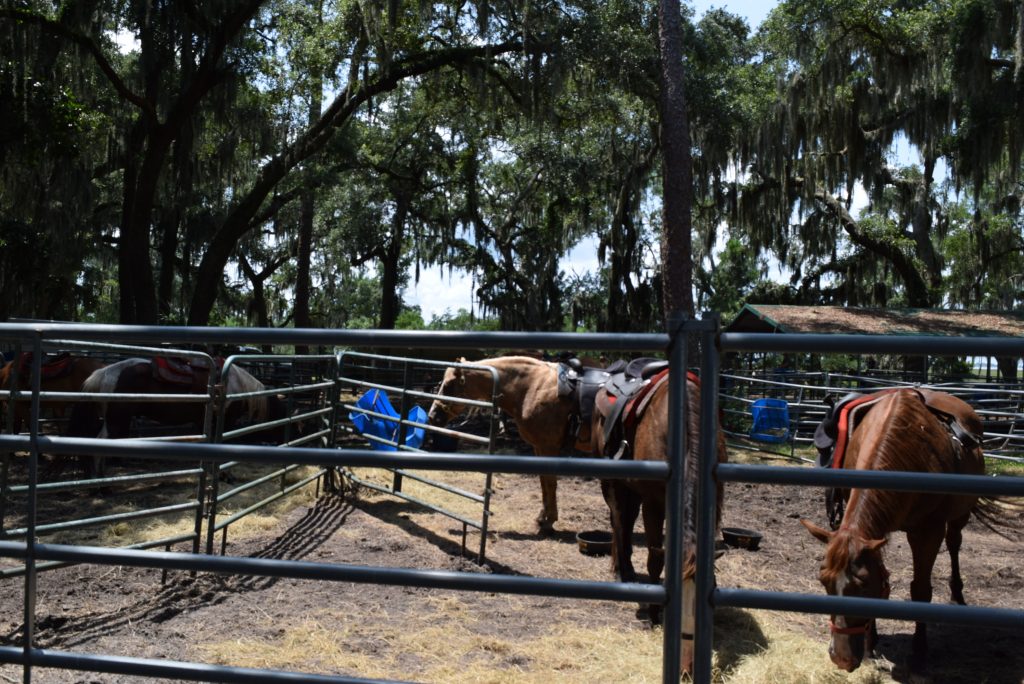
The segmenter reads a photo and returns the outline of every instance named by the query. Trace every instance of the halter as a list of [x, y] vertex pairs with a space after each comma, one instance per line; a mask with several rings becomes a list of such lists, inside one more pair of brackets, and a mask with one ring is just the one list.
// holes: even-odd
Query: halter
[[[839, 627], [835, 623], [833, 614], [829, 619], [830, 630], [832, 634], [847, 635], [866, 635], [875, 622], [875, 618], [869, 618], [862, 625], [843, 627]], [[891, 589], [889, 579], [890, 573], [882, 564], [881, 568], [882, 576], [882, 582], [881, 599], [889, 599]]]

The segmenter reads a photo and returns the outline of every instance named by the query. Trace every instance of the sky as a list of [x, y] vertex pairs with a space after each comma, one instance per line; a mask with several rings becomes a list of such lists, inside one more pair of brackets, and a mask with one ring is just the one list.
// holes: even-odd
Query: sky
[[[459, 309], [471, 310], [473, 304], [471, 277], [467, 274], [454, 272], [450, 274], [446, 268], [434, 268], [427, 270], [421, 268], [419, 284], [414, 284], [410, 276], [410, 284], [405, 293], [406, 304], [420, 306], [423, 318], [427, 323], [434, 317], [446, 312], [457, 313]], [[712, 2], [697, 0], [688, 4], [692, 6], [698, 19], [711, 8], [722, 8], [746, 18], [752, 29], [758, 26], [777, 3], [775, 0], [728, 0]], [[569, 274], [575, 273], [581, 275], [598, 269], [595, 240], [582, 241], [561, 262], [562, 270]]]

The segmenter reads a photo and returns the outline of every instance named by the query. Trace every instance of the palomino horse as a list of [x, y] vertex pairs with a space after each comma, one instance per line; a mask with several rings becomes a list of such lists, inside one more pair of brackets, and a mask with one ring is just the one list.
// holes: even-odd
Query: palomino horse
[[[497, 406], [512, 418], [522, 439], [531, 445], [538, 456], [556, 456], [564, 454], [572, 447], [590, 451], [590, 435], [582, 429], [577, 437], [570, 434], [570, 417], [576, 408], [571, 398], [559, 396], [557, 379], [559, 364], [522, 356], [508, 356], [481, 360], [473, 363], [492, 368], [498, 373], [496, 386], [491, 371], [453, 366], [446, 370], [438, 392], [439, 398], [432, 402], [429, 412], [429, 420], [432, 425], [442, 425], [467, 409], [465, 404], [445, 401], [445, 397], [489, 401], [495, 393]], [[541, 531], [550, 532], [558, 518], [556, 475], [540, 475], [543, 507], [536, 520]]]
[[[851, 489], [838, 531], [828, 531], [806, 520], [800, 520], [814, 537], [827, 545], [819, 578], [829, 595], [872, 598], [889, 598], [889, 573], [883, 562], [882, 550], [891, 531], [905, 531], [913, 555], [913, 578], [910, 589], [912, 601], [931, 602], [932, 595], [931, 572], [941, 544], [945, 540], [951, 563], [950, 591], [953, 602], [964, 604], [963, 585], [958, 562], [963, 530], [973, 512], [985, 518], [985, 500], [972, 495], [900, 492], [877, 489]], [[982, 422], [970, 406], [956, 397], [936, 391], [904, 388], [882, 392], [854, 428], [840, 466], [848, 469], [934, 473], [984, 474], [984, 460], [978, 441], [982, 432]], [[832, 615], [830, 621], [832, 635], [829, 650], [833, 663], [851, 673], [878, 642], [874, 619]], [[927, 650], [926, 625], [917, 621], [912, 645], [911, 666], [916, 669], [924, 665]], [[955, 437], [954, 423], [970, 434]]]
[[[67, 432], [68, 436], [115, 438], [128, 437], [132, 418], [145, 417], [164, 425], [204, 424], [205, 403], [199, 402], [157, 402], [140, 400], [129, 402], [78, 402], [73, 408]], [[173, 365], [173, 371], [182, 376], [173, 379], [169, 373], [158, 369], [165, 366], [157, 359], [129, 358], [99, 369], [87, 378], [82, 387], [82, 392], [141, 394], [206, 394], [210, 369], [200, 366], [188, 366], [189, 370], [180, 362]], [[225, 427], [230, 428], [241, 422], [255, 423], [285, 418], [286, 407], [280, 396], [264, 396], [229, 401], [225, 411]], [[231, 365], [225, 384], [225, 393], [232, 394], [264, 391], [264, 384], [239, 366]], [[247, 436], [246, 441], [277, 440], [284, 431], [280, 428], [272, 428]], [[95, 471], [101, 470], [97, 461]]]
[[[618, 579], [625, 582], [636, 582], [636, 574], [632, 561], [632, 532], [638, 516], [642, 510], [645, 540], [648, 550], [647, 568], [650, 583], [658, 583], [664, 567], [664, 528], [666, 505], [666, 485], [661, 481], [625, 479], [621, 480], [602, 480], [602, 492], [609, 507], [613, 538], [612, 565]], [[668, 435], [670, 421], [668, 371], [652, 377], [649, 401], [636, 419], [635, 431], [628, 440], [633, 446], [623, 455], [637, 461], [667, 460], [668, 456]], [[692, 673], [696, 599], [695, 581], [696, 569], [696, 527], [695, 510], [683, 511], [683, 534], [687, 551], [683, 569], [683, 625], [684, 639], [680, 665], [683, 672]], [[687, 436], [684, 483], [689, 492], [691, 505], [695, 505], [699, 466], [700, 408], [700, 385], [694, 376], [687, 376], [687, 402], [679, 419], [686, 419]], [[604, 419], [600, 411], [595, 411], [592, 430], [594, 454], [605, 455]], [[722, 464], [727, 458], [724, 437], [718, 432], [716, 440], [717, 461]], [[721, 520], [722, 486], [719, 482], [717, 487], [716, 530]], [[651, 622], [659, 622], [658, 606], [649, 606]]]
[[[41, 369], [40, 390], [44, 392], [78, 392], [87, 378], [95, 371], [105, 366], [102, 362], [93, 358], [69, 355], [65, 353], [52, 358], [44, 359]], [[31, 353], [24, 353], [0, 368], [0, 389], [10, 390], [16, 364], [20, 364], [17, 369], [18, 389], [22, 393], [31, 391]], [[31, 407], [27, 396], [23, 395], [15, 405], [13, 433], [21, 432], [22, 424], [29, 420]], [[56, 417], [63, 417], [68, 402], [64, 400], [49, 400], [43, 399], [40, 404], [43, 409], [50, 408]], [[4, 401], [0, 414], [5, 420], [7, 407]]]

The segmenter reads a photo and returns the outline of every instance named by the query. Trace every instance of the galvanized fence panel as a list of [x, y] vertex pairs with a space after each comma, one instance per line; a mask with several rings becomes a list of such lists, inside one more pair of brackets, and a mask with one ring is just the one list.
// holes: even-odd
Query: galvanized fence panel
[[[25, 541], [0, 541], [0, 555], [23, 559], [27, 568], [25, 575], [25, 637], [21, 647], [0, 647], [0, 661], [22, 665], [28, 683], [34, 667], [66, 667], [78, 670], [224, 682], [367, 681], [349, 677], [266, 671], [103, 655], [55, 652], [32, 647], [35, 616], [35, 576], [39, 562], [82, 562], [340, 581], [370, 582], [471, 591], [502, 592], [571, 598], [673, 605], [681, 600], [670, 585], [665, 586], [422, 570], [367, 568], [345, 565], [44, 544], [36, 541], [35, 526], [39, 451], [58, 454], [102, 452], [115, 457], [149, 453], [160, 459], [200, 461], [233, 460], [252, 463], [301, 463], [328, 468], [385, 466], [398, 469], [445, 470], [666, 480], [673, 467], [681, 472], [682, 451], [673, 454], [674, 463], [611, 462], [603, 459], [525, 456], [389, 452], [385, 454], [367, 449], [346, 450], [143, 441], [48, 437], [39, 434], [34, 421], [29, 436], [0, 435], [0, 449], [29, 451], [28, 530]], [[47, 336], [91, 340], [119, 339], [124, 342], [151, 342], [303, 344], [341, 347], [370, 345], [391, 348], [508, 348], [539, 347], [582, 350], [659, 351], [668, 347], [668, 335], [579, 335], [564, 333], [450, 333], [428, 334], [407, 332], [180, 328], [43, 323], [26, 326], [0, 323], [0, 338], [25, 340], [38, 350]], [[666, 628], [666, 669], [670, 679], [678, 679], [679, 633]], [[670, 536], [666, 544], [669, 558], [680, 558], [681, 551], [672, 547], [680, 542]], [[38, 361], [33, 384], [34, 417], [38, 417]], [[667, 576], [678, 575], [680, 567], [666, 566]], [[703, 326], [691, 321], [694, 330]]]
[[[412, 447], [405, 443], [407, 428], [424, 430], [428, 439], [438, 435], [453, 440], [464, 439], [490, 454], [494, 453], [498, 414], [496, 402], [498, 376], [494, 368], [469, 363], [449, 362], [346, 351], [338, 354], [339, 386], [342, 396], [347, 399], [366, 390], [397, 394], [400, 398], [397, 409], [398, 418], [360, 407], [353, 401], [341, 401], [337, 410], [343, 417], [337, 429], [361, 442], [366, 441], [397, 450], [424, 453], [424, 449]], [[392, 474], [391, 485], [385, 485], [372, 481], [350, 468], [342, 470], [343, 477], [355, 485], [396, 497], [453, 519], [462, 525], [461, 550], [465, 555], [469, 529], [476, 529], [480, 538], [476, 559], [477, 563], [484, 563], [491, 514], [490, 503], [493, 492], [493, 472], [484, 472], [478, 493], [409, 470], [384, 468]], [[409, 421], [411, 406], [442, 398], [448, 402], [472, 407], [487, 413], [488, 437], [454, 429]], [[441, 375], [449, 368], [473, 368], [492, 374], [492, 388], [490, 401], [469, 400], [456, 397], [443, 397], [433, 390], [439, 384]], [[467, 517], [429, 495], [415, 496], [403, 490], [403, 481], [407, 477], [428, 488], [480, 506], [479, 517]], [[388, 440], [371, 434], [359, 433], [352, 424], [353, 414], [386, 421], [396, 426], [397, 440]]]
[[[698, 568], [698, 581], [708, 589], [698, 595], [703, 610], [697, 610], [698, 634], [711, 632], [716, 607], [758, 608], [825, 614], [845, 613], [874, 618], [889, 618], [1024, 628], [1024, 606], [1015, 609], [925, 604], [916, 602], [735, 589], [713, 589], [713, 569], [701, 564]], [[728, 464], [714, 465], [713, 445], [704, 444], [702, 454], [705, 465], [699, 496], [705, 502], [714, 498], [715, 482], [767, 483], [825, 487], [870, 487], [903, 491], [977, 494], [981, 496], [1024, 496], [1024, 478], [941, 474], [854, 471], [812, 468]], [[943, 338], [931, 336], [837, 335], [813, 334], [785, 335], [744, 333], [723, 333], [718, 340], [718, 348], [723, 352], [887, 353], [913, 355], [1024, 356], [1024, 338]], [[696, 645], [694, 681], [711, 682], [711, 639], [698, 639]], [[717, 416], [715, 397], [708, 393], [702, 397], [703, 417], [713, 426]], [[712, 549], [710, 537], [701, 535], [698, 552]]]
[[[616, 462], [587, 458], [387, 452], [359, 449], [348, 450], [178, 443], [59, 438], [40, 435], [34, 420], [28, 436], [0, 435], [0, 449], [29, 451], [28, 524], [24, 541], [0, 541], [0, 554], [25, 560], [25, 637], [22, 647], [0, 647], [0, 662], [21, 663], [30, 682], [33, 667], [62, 666], [88, 671], [160, 676], [180, 676], [205, 681], [366, 681], [352, 678], [265, 671], [98, 655], [53, 652], [31, 647], [35, 614], [35, 575], [39, 562], [83, 562], [342, 581], [371, 582], [472, 591], [490, 591], [661, 604], [667, 606], [663, 651], [663, 680], [678, 681], [681, 542], [677, 516], [669, 518], [664, 586], [420, 570], [367, 568], [356, 566], [46, 544], [36, 542], [36, 504], [39, 453], [103, 453], [125, 456], [147, 451], [161, 458], [198, 461], [233, 460], [255, 463], [303, 463], [327, 468], [378, 467], [558, 475], [664, 480], [669, 483], [668, 510], [679, 512], [684, 505], [679, 477], [683, 470], [683, 430], [673, 431], [667, 463]], [[681, 370], [688, 333], [702, 337], [702, 375], [708, 388], [717, 390], [718, 362], [715, 340], [722, 351], [784, 351], [864, 353], [1022, 355], [1024, 342], [1017, 339], [890, 338], [882, 336], [717, 334], [717, 318], [698, 321], [674, 320], [670, 335], [475, 333], [433, 335], [413, 332], [162, 328], [41, 324], [25, 327], [0, 324], [0, 338], [20, 339], [37, 351], [33, 371], [33, 418], [39, 414], [39, 358], [44, 338], [118, 339], [131, 342], [176, 341], [433, 348], [538, 348], [587, 350], [656, 351], [671, 348], [672, 368]], [[877, 487], [918, 491], [959, 491], [991, 495], [1024, 495], [1024, 479], [857, 472], [715, 463], [713, 436], [717, 428], [717, 391], [702, 392], [702, 477], [698, 495], [698, 600], [695, 681], [711, 681], [711, 640], [714, 607], [731, 606], [826, 613], [844, 611], [867, 616], [951, 621], [969, 624], [1024, 625], [1024, 612], [1017, 610], [937, 605], [715, 588], [713, 564], [715, 481], [770, 482], [812, 486]], [[677, 411], [686, 388], [682, 373], [673, 373], [671, 411]]]

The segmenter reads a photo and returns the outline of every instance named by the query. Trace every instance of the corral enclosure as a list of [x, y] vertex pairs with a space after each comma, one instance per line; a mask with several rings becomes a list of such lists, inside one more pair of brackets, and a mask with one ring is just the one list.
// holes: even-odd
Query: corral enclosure
[[[638, 620], [630, 602], [576, 601], [544, 597], [219, 574], [168, 573], [119, 565], [77, 565], [39, 573], [36, 644], [46, 649], [415, 681], [655, 681], [661, 678], [661, 630]], [[552, 537], [536, 533], [533, 520], [540, 496], [535, 476], [498, 473], [490, 486], [492, 511], [485, 564], [474, 563], [480, 531], [416, 503], [438, 495], [413, 478], [404, 480], [405, 501], [372, 488], [394, 490], [394, 472], [365, 467], [338, 492], [325, 493], [314, 469], [279, 472], [266, 465], [240, 463], [216, 482], [269, 480], [242, 493], [226, 515], [240, 512], [275, 493], [295, 485], [299, 495], [269, 503], [273, 508], [238, 518], [213, 549], [232, 556], [383, 567], [391, 566], [597, 581], [611, 580], [607, 558], [580, 555], [574, 538], [577, 530], [606, 528], [607, 511], [595, 478], [564, 477], [560, 490], [561, 519]], [[820, 549], [797, 522], [800, 517], [823, 519], [820, 489], [732, 483], [726, 487], [724, 524], [764, 530], [766, 538], [757, 552], [723, 548], [715, 569], [718, 586], [820, 593], [816, 577]], [[716, 679], [731, 681], [841, 681], [851, 679], [833, 670], [827, 658], [827, 627], [822, 616], [729, 609], [716, 611]], [[1013, 645], [1022, 633], [941, 625], [931, 631], [936, 681], [975, 681], [982, 666], [992, 682], [1020, 681], [1024, 667]], [[1019, 547], [979, 527], [967, 530], [963, 566], [969, 604], [1020, 609], [1024, 580], [1013, 559]], [[195, 495], [197, 484], [184, 476], [157, 484], [130, 482], [112, 492], [40, 497], [40, 513], [108, 509], [125, 513]], [[150, 537], [188, 535], [194, 516], [170, 510], [160, 518], [173, 527], [185, 520], [185, 532], [114, 519], [89, 536], [77, 529], [62, 532], [59, 541], [122, 546]], [[903, 681], [902, 666], [913, 624], [883, 619], [880, 659], [851, 678], [860, 681]], [[3, 579], [6, 644], [20, 645], [25, 583], [17, 576]], [[907, 598], [910, 557], [897, 534], [886, 555], [893, 572], [893, 599]], [[35, 681], [142, 681], [127, 675], [89, 675], [36, 668]], [[787, 455], [750, 450], [764, 445], [737, 435], [731, 459], [764, 463]], [[472, 472], [431, 473], [459, 490], [478, 491], [483, 477]], [[443, 494], [444, 507], [468, 518], [479, 510], [479, 503]], [[936, 602], [945, 601], [942, 556], [935, 572]], [[359, 438], [344, 433], [346, 407], [331, 439], [350, 442]], [[776, 394], [751, 381], [746, 397]], [[265, 369], [268, 387], [298, 386], [300, 381], [273, 382]], [[797, 442], [788, 455], [809, 458], [808, 450]], [[644, 567], [642, 542], [638, 535], [635, 564]], [[409, 385], [413, 391], [430, 390], [431, 379]], [[3, 676], [18, 678], [21, 667], [7, 665]], [[341, 407], [357, 398], [354, 392], [337, 396]], [[192, 541], [171, 541], [172, 548], [187, 550]], [[21, 461], [15, 456], [10, 471], [16, 481]], [[121, 476], [133, 463], [129, 460], [114, 467]], [[1015, 450], [1012, 427], [1004, 449]], [[378, 377], [365, 382], [403, 384]]]

